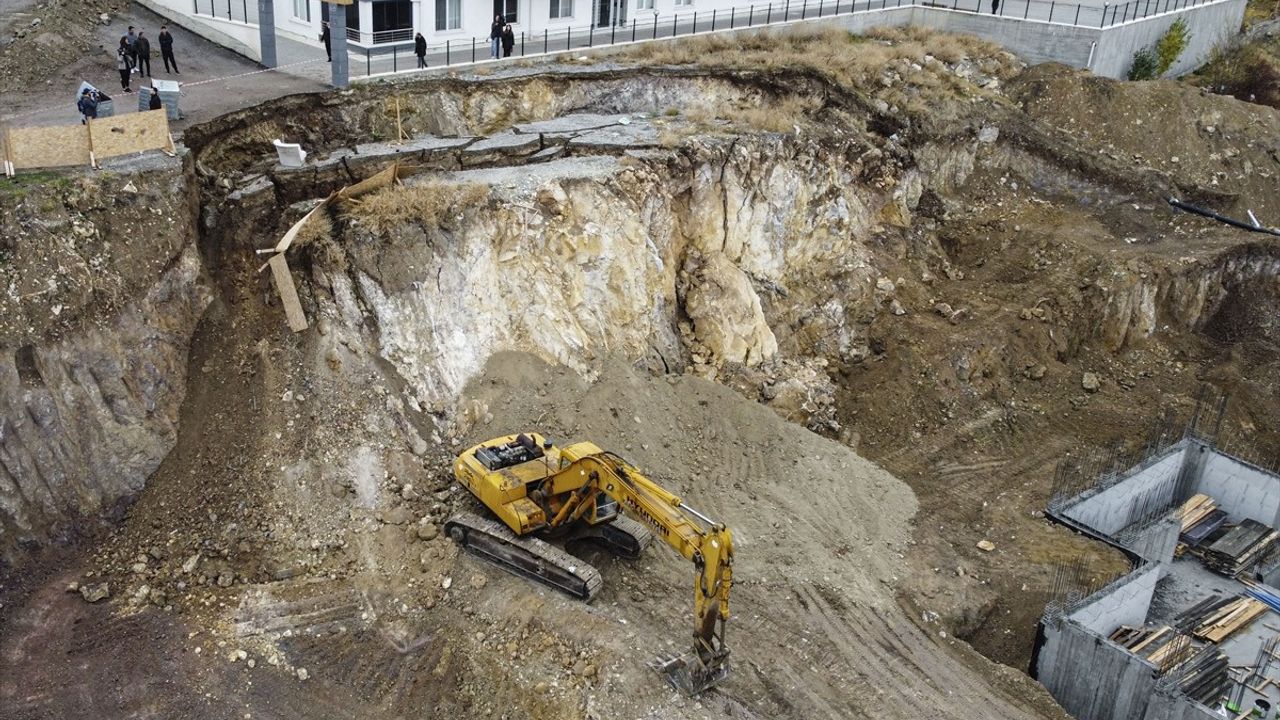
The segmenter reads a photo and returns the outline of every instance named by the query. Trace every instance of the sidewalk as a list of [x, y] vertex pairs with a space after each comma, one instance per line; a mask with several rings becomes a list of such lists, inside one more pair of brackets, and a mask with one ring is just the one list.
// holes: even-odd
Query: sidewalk
[[[0, 123], [21, 126], [67, 124], [80, 122], [75, 105], [75, 91], [82, 80], [88, 81], [111, 96], [117, 115], [137, 111], [137, 88], [150, 80], [131, 75], [132, 94], [122, 93], [115, 65], [114, 49], [130, 24], [145, 31], [152, 44], [151, 70], [155, 79], [176, 80], [184, 83], [181, 107], [185, 117], [171, 126], [178, 129], [283, 95], [329, 90], [329, 71], [322, 49], [307, 48], [304, 44], [280, 38], [279, 45], [293, 62], [312, 62], [290, 68], [288, 72], [263, 72], [258, 64], [189, 32], [180, 26], [136, 5], [132, 5], [128, 12], [113, 16], [110, 23], [100, 28], [97, 39], [104, 48], [91, 50], [83, 60], [70, 67], [49, 69], [47, 83], [36, 92], [0, 93], [0, 105], [5, 108]], [[174, 50], [181, 74], [166, 74], [159, 50], [158, 34], [161, 25], [167, 25], [174, 38]]]

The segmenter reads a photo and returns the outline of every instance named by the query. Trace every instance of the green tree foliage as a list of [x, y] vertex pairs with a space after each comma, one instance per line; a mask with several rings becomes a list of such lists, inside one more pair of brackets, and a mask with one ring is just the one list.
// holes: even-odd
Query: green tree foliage
[[1172, 67], [1189, 43], [1190, 34], [1185, 20], [1179, 17], [1166, 31], [1152, 47], [1142, 49], [1136, 52], [1128, 76], [1128, 80], [1148, 80], [1161, 77]]
[[1163, 75], [1172, 67], [1189, 43], [1190, 34], [1185, 19], [1180, 18], [1173, 22], [1156, 44], [1155, 51], [1158, 61], [1158, 68], [1157, 75]]
[[1155, 79], [1158, 75], [1158, 66], [1159, 62], [1154, 51], [1149, 48], [1143, 48], [1134, 54], [1133, 61], [1127, 77], [1131, 81]]

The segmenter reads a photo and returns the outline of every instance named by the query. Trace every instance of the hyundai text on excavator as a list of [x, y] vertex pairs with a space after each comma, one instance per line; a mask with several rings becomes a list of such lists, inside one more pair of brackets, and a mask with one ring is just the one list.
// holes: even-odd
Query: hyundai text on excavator
[[[659, 486], [622, 458], [587, 441], [559, 447], [537, 433], [518, 434], [487, 441], [463, 451], [454, 462], [454, 476], [502, 521], [497, 522], [461, 512], [446, 522], [446, 533], [459, 545], [509, 571], [589, 602], [602, 585], [599, 573], [587, 563], [541, 539], [563, 539], [568, 550], [589, 542], [623, 557], [634, 558], [649, 544], [654, 533], [695, 565], [695, 617], [693, 650], [651, 665], [676, 688], [693, 696], [719, 683], [729, 672], [725, 634], [732, 569], [732, 539], [729, 529], [685, 505], [682, 499]], [[619, 507], [636, 519], [624, 516]]]

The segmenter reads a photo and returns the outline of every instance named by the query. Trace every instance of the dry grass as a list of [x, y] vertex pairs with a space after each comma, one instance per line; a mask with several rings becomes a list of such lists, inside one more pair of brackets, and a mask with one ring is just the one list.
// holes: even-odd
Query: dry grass
[[294, 247], [302, 247], [317, 241], [326, 240], [332, 238], [333, 232], [333, 223], [326, 209], [314, 214], [303, 224], [294, 240]]
[[349, 203], [345, 210], [346, 216], [377, 235], [385, 235], [393, 228], [409, 224], [416, 224], [428, 229], [451, 227], [454, 221], [462, 212], [487, 200], [490, 190], [489, 186], [473, 183], [449, 183], [432, 181], [408, 186], [393, 186], [362, 197], [356, 202]]
[[[994, 45], [971, 37], [940, 34], [922, 28], [887, 28], [859, 36], [832, 27], [815, 31], [780, 33], [757, 33], [739, 36], [709, 35], [638, 45], [617, 56], [621, 62], [662, 65], [697, 65], [710, 68], [733, 70], [814, 72], [827, 78], [832, 84], [884, 101], [890, 114], [899, 115], [923, 126], [952, 127], [972, 113], [971, 98], [993, 94], [956, 73], [955, 66], [963, 61], [971, 70], [969, 77], [989, 77], [1004, 82], [1021, 68], [1010, 55]], [[783, 98], [770, 98], [756, 108], [714, 109], [733, 123], [765, 131], [785, 132], [800, 124], [818, 108], [788, 103]]]
[[842, 84], [859, 87], [878, 75], [890, 63], [903, 60], [922, 64], [928, 54], [946, 63], [954, 63], [969, 57], [994, 56], [1000, 52], [996, 46], [969, 37], [938, 34], [919, 28], [895, 28], [876, 30], [863, 37], [838, 29], [828, 28], [811, 32], [759, 33], [738, 36], [706, 35], [674, 41], [641, 44], [619, 55], [619, 60], [646, 64], [669, 65], [695, 64], [710, 67], [767, 70], [813, 70], [826, 74]]

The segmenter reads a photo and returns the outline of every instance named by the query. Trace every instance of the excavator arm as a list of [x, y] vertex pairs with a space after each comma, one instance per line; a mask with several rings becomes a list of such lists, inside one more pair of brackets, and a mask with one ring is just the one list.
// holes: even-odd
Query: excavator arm
[[550, 522], [551, 527], [578, 517], [587, 501], [601, 492], [616, 500], [632, 517], [648, 526], [656, 535], [694, 564], [696, 570], [694, 587], [695, 603], [694, 647], [689, 653], [657, 662], [654, 667], [679, 689], [692, 696], [715, 684], [728, 674], [728, 650], [725, 644], [725, 623], [729, 616], [729, 595], [732, 579], [732, 538], [729, 529], [687, 506], [680, 498], [646, 477], [637, 469], [615, 454], [601, 451], [589, 444], [583, 444], [583, 454], [574, 451], [580, 446], [561, 448], [561, 468], [557, 475], [583, 473], [584, 481]]

